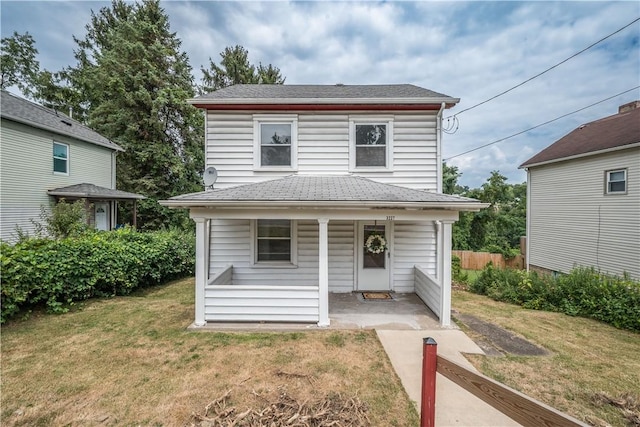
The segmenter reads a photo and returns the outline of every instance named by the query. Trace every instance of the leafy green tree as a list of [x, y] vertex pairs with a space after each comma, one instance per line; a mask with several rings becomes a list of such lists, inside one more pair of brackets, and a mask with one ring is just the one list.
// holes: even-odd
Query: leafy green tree
[[2, 38], [1, 43], [0, 68], [0, 89], [6, 89], [13, 86], [17, 87], [26, 95], [33, 93], [34, 85], [38, 78], [39, 70], [39, 63], [36, 58], [38, 51], [35, 46], [35, 41], [29, 33], [21, 34], [14, 31], [13, 36]]
[[186, 214], [161, 208], [155, 201], [183, 193], [201, 190], [201, 172], [204, 166], [202, 114], [195, 108], [184, 102], [195, 95], [195, 86], [186, 54], [180, 50], [181, 41], [170, 30], [169, 19], [158, 0], [147, 0], [137, 3], [114, 0], [111, 5], [92, 13], [90, 22], [86, 26], [87, 33], [84, 39], [73, 38], [77, 45], [75, 56], [77, 64], [56, 75], [50, 75], [42, 95], [43, 99], [51, 104], [67, 104], [93, 129], [123, 146], [126, 151], [117, 156], [117, 185], [119, 189], [145, 194], [150, 198], [140, 204], [139, 215], [144, 228], [153, 228], [172, 224], [183, 225]]
[[283, 84], [285, 79], [281, 74], [280, 69], [270, 64], [264, 66], [260, 63], [257, 68], [249, 62], [248, 55], [248, 51], [240, 45], [232, 47], [227, 47], [224, 51], [220, 53], [221, 59], [220, 65], [215, 63], [209, 57], [209, 69], [201, 67], [203, 75], [200, 93], [208, 93], [229, 86], [236, 84]]

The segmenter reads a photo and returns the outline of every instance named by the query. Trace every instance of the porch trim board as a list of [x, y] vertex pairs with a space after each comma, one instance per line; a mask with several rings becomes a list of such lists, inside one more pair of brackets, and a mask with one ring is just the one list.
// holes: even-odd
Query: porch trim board
[[214, 322], [280, 322], [317, 323], [320, 316], [320, 294], [318, 286], [286, 286], [217, 285], [205, 287], [204, 292], [205, 296], [204, 313], [205, 321]]
[[440, 305], [440, 301], [442, 290], [441, 284], [424, 269], [420, 266], [416, 265], [414, 266], [415, 274], [415, 293], [429, 308], [436, 316], [440, 317], [441, 308]]

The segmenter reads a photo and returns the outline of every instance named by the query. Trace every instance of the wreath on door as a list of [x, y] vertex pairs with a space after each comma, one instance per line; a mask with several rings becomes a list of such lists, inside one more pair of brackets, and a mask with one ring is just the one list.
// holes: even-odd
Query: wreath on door
[[371, 234], [367, 239], [365, 245], [367, 252], [375, 254], [379, 254], [384, 252], [387, 248], [387, 244], [385, 239], [382, 235], [378, 234]]

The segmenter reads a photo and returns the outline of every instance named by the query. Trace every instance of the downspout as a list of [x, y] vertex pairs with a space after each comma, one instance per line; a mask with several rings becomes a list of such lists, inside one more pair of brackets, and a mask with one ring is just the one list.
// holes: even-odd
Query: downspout
[[529, 168], [526, 168], [527, 175], [526, 202], [526, 228], [525, 259], [525, 263], [526, 271], [529, 272], [530, 258], [530, 241], [531, 231], [530, 233], [531, 225], [531, 220], [530, 216], [531, 212], [531, 173]]
[[442, 149], [441, 145], [442, 135], [442, 116], [443, 112], [446, 107], [446, 103], [442, 102], [440, 109], [437, 114], [436, 119], [436, 154], [437, 186], [437, 193], [442, 193], [443, 189], [443, 184], [442, 182], [443, 178], [442, 155]]

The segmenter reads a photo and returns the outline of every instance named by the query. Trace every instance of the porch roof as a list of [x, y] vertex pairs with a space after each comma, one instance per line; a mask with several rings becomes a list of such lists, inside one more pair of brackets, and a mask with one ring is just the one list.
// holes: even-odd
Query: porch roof
[[47, 193], [52, 196], [78, 198], [96, 199], [113, 200], [139, 200], [147, 198], [142, 195], [114, 189], [111, 189], [87, 183], [82, 183], [50, 190]]
[[282, 178], [232, 187], [176, 196], [160, 202], [164, 206], [186, 208], [209, 207], [281, 207], [285, 206], [335, 208], [402, 208], [425, 209], [442, 209], [458, 211], [476, 211], [488, 205], [476, 200], [454, 195], [448, 195], [377, 182], [363, 177], [348, 175], [292, 175]]

